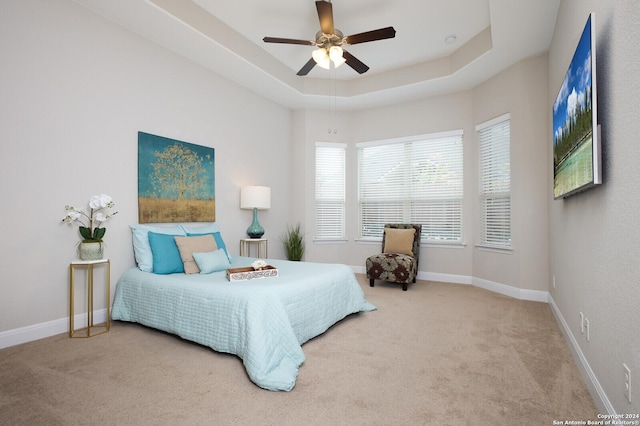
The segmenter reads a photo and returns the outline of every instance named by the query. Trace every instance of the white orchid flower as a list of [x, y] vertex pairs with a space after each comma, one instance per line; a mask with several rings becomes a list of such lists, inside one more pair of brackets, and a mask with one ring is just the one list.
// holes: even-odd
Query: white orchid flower
[[81, 217], [81, 213], [77, 211], [73, 210], [68, 212], [66, 216], [61, 220], [64, 222], [71, 223], [76, 221], [80, 221]]
[[109, 207], [113, 205], [112, 199], [109, 195], [105, 194], [98, 194], [100, 195], [95, 195], [91, 197], [89, 201], [89, 205], [91, 209], [99, 209]]
[[115, 204], [110, 196], [106, 194], [100, 194], [90, 197], [89, 202], [90, 212], [78, 209], [70, 205], [64, 206], [67, 214], [61, 221], [71, 224], [77, 222], [79, 225], [79, 231], [84, 240], [99, 241], [101, 242], [106, 230], [102, 227], [105, 222], [118, 212], [100, 211], [103, 209], [109, 209], [115, 206]]
[[254, 270], [258, 270], [267, 266], [267, 264], [264, 260], [260, 259], [255, 261], [250, 265], [252, 266]]
[[80, 219], [81, 215], [82, 214], [75, 210], [68, 212], [67, 216], [70, 220], [75, 221], [79, 219]]

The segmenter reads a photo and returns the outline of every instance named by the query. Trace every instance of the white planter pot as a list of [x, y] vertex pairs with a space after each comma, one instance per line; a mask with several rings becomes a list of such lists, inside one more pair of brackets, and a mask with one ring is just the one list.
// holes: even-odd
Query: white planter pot
[[81, 242], [78, 248], [78, 255], [81, 260], [99, 260], [103, 258], [103, 253], [104, 243], [100, 242]]

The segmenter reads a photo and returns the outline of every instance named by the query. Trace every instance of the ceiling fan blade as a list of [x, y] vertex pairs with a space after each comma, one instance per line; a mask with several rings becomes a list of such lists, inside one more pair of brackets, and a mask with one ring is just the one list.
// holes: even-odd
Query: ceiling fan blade
[[263, 41], [267, 43], [279, 43], [286, 44], [309, 45], [313, 45], [313, 42], [308, 40], [293, 39], [285, 38], [269, 37], [265, 37], [264, 36]]
[[315, 65], [316, 64], [313, 58], [312, 58], [298, 71], [297, 75], [300, 76], [304, 76], [308, 74]]
[[396, 33], [395, 29], [392, 27], [387, 27], [379, 29], [352, 35], [345, 37], [345, 42], [350, 45], [367, 42], [385, 39], [394, 38]]
[[334, 34], [334, 27], [332, 5], [330, 2], [324, 1], [316, 1], [316, 6], [320, 23], [321, 30], [324, 34], [328, 34], [330, 35]]
[[360, 74], [362, 74], [368, 71], [369, 67], [354, 56], [345, 50], [343, 50], [343, 56], [346, 60], [346, 64], [348, 65]]

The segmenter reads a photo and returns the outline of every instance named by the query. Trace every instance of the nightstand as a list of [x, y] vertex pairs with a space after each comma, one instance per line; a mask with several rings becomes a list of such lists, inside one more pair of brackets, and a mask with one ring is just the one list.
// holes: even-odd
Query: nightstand
[[[70, 293], [70, 320], [69, 337], [82, 337], [86, 338], [105, 333], [109, 331], [110, 327], [110, 259], [101, 259], [99, 260], [76, 260], [71, 262], [69, 267]], [[74, 317], [75, 299], [74, 295], [75, 279], [75, 273], [77, 268], [86, 269], [87, 307], [87, 326], [76, 330], [74, 327]], [[94, 323], [94, 266], [103, 266], [105, 271], [106, 303], [106, 319], [105, 323], [96, 325]]]
[[264, 238], [249, 238], [245, 239], [240, 239], [240, 256], [246, 256], [251, 257], [251, 247], [256, 245], [257, 257], [260, 258], [268, 258], [268, 239]]

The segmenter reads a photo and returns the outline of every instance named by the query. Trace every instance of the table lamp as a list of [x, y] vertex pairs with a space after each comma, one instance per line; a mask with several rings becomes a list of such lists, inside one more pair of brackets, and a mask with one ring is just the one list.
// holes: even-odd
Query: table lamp
[[260, 186], [247, 186], [241, 188], [240, 207], [242, 209], [253, 209], [253, 221], [247, 230], [247, 233], [250, 238], [261, 238], [264, 234], [264, 229], [260, 224], [258, 220], [258, 209], [269, 209], [270, 205], [271, 191], [270, 187]]

